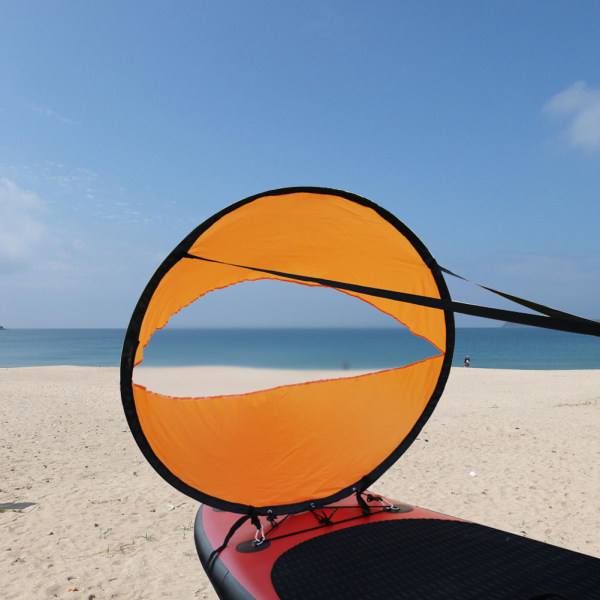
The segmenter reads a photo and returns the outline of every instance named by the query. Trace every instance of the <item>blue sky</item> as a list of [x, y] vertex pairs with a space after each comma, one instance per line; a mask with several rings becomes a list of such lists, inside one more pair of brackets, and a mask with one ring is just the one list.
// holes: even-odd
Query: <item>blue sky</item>
[[[142, 289], [165, 256], [194, 227], [225, 206], [250, 195], [278, 187], [305, 185], [339, 188], [360, 194], [390, 210], [417, 234], [441, 264], [475, 281], [588, 317], [600, 318], [600, 35], [600, 4], [593, 2], [415, 2], [299, 1], [91, 2], [2, 2], [0, 8], [0, 323], [6, 327], [125, 327]], [[311, 296], [313, 315], [307, 315], [307, 299], [292, 286], [278, 295], [242, 288], [224, 294], [192, 315], [182, 315], [181, 324], [237, 324], [241, 296], [256, 299], [253, 325], [286, 324], [300, 305], [312, 324], [379, 324], [374, 313], [331, 301], [327, 293]], [[456, 300], [504, 305], [476, 290], [449, 283]], [[461, 318], [459, 324], [489, 324]]]

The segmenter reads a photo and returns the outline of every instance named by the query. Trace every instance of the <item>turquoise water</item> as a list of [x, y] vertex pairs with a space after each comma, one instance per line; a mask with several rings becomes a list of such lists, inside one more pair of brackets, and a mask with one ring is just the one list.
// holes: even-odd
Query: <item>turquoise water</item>
[[[165, 329], [156, 333], [145, 353], [144, 366], [213, 365], [238, 365], [281, 368], [386, 368], [407, 364], [438, 353], [428, 343], [399, 328], [395, 329], [212, 329]], [[462, 365], [465, 355], [470, 355], [472, 368], [557, 369], [600, 369], [600, 338], [529, 328], [497, 328], [458, 328], [456, 334], [454, 365]], [[0, 367], [41, 366], [52, 365], [118, 366], [125, 331], [120, 329], [9, 329], [0, 331]]]
[[120, 329], [7, 329], [0, 331], [0, 367], [44, 366], [59, 365], [98, 366], [118, 366], [125, 331]]

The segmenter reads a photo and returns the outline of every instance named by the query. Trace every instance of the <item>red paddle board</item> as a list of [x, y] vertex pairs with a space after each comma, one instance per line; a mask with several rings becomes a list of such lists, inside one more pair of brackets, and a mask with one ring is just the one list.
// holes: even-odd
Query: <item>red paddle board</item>
[[260, 530], [248, 520], [233, 534], [226, 547], [215, 553], [241, 515], [201, 506], [195, 524], [195, 541], [201, 561], [220, 598], [224, 600], [303, 600], [343, 598], [399, 598], [403, 600], [445, 599], [460, 600], [540, 600], [544, 599], [595, 600], [600, 599], [600, 560], [533, 540], [416, 507], [372, 498], [368, 504], [370, 512], [366, 513], [353, 496], [330, 507], [293, 515], [272, 521], [260, 516]]

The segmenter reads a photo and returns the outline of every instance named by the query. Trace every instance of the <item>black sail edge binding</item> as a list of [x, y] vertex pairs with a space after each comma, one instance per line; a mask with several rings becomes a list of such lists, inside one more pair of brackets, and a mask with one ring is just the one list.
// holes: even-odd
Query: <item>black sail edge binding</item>
[[277, 276], [300, 282], [314, 283], [327, 287], [403, 302], [480, 317], [549, 329], [600, 337], [600, 322], [584, 318], [502, 292], [473, 282], [438, 265], [441, 271], [542, 314], [534, 314], [471, 304], [384, 289], [309, 276], [220, 261], [186, 253], [187, 258], [226, 265]]
[[[205, 221], [184, 238], [166, 258], [149, 281], [137, 303], [126, 334], [121, 358], [121, 394], [126, 417], [134, 438], [145, 457], [161, 477], [178, 490], [203, 503], [221, 510], [242, 514], [246, 514], [253, 508], [245, 502], [234, 502], [204, 492], [184, 478], [178, 476], [158, 457], [141, 424], [135, 400], [132, 378], [136, 357], [142, 343], [140, 335], [147, 311], [159, 286], [168, 273], [183, 259], [189, 256], [195, 241], [218, 221], [231, 213], [265, 197], [273, 197], [299, 193], [331, 195], [375, 211], [382, 219], [390, 224], [412, 245], [431, 274], [442, 298], [450, 298], [443, 275], [433, 257], [415, 234], [392, 214], [365, 198], [344, 191], [312, 187], [280, 188], [249, 197], [225, 208]], [[387, 457], [361, 479], [326, 497], [299, 500], [290, 504], [282, 504], [275, 501], [264, 502], [265, 506], [259, 506], [254, 509], [263, 516], [272, 512], [279, 515], [293, 513], [305, 510], [312, 504], [323, 506], [349, 496], [359, 488], [364, 489], [379, 478], [406, 450], [414, 440], [433, 411], [440, 397], [449, 374], [454, 344], [454, 324], [452, 309], [443, 309], [447, 346], [436, 385], [426, 406], [410, 431]], [[148, 340], [143, 339], [144, 347]]]

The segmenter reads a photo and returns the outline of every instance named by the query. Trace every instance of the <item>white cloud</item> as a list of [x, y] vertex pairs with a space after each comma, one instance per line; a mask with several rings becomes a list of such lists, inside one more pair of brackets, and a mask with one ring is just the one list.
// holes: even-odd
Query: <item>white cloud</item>
[[65, 117], [61, 115], [55, 111], [51, 109], [31, 104], [30, 107], [36, 113], [51, 119], [54, 119], [64, 123], [72, 124], [74, 122], [72, 120]]
[[569, 119], [565, 133], [566, 139], [571, 146], [581, 148], [589, 152], [600, 151], [600, 88], [589, 87], [585, 81], [578, 81], [568, 88], [555, 95], [543, 107], [543, 112], [552, 117], [561, 117]]
[[12, 271], [30, 262], [41, 249], [47, 237], [47, 230], [39, 215], [43, 211], [44, 205], [34, 192], [20, 189], [14, 182], [6, 178], [0, 178], [0, 272]]

